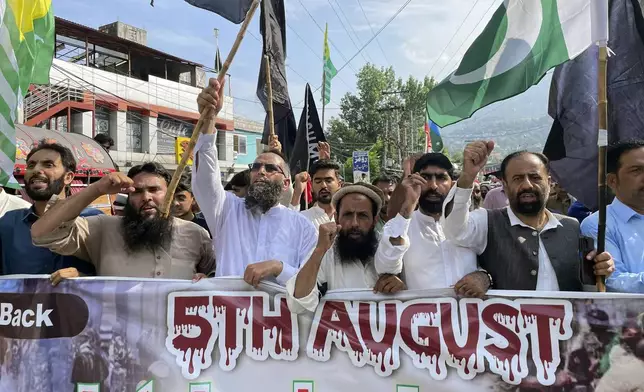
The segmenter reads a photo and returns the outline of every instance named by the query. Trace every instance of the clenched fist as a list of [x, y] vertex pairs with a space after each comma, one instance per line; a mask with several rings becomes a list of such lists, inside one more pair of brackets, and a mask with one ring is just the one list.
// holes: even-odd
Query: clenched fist
[[310, 175], [305, 171], [306, 172], [301, 172], [296, 175], [294, 181], [293, 186], [294, 184], [294, 190], [303, 191], [306, 187], [306, 185], [310, 178]]
[[209, 85], [199, 94], [197, 99], [199, 114], [203, 113], [204, 110], [208, 110], [208, 116], [212, 118], [216, 117], [223, 105], [224, 89], [225, 82], [220, 83], [218, 79], [212, 78], [209, 81]]
[[423, 187], [428, 183], [425, 179], [417, 173], [415, 173], [407, 176], [401, 183], [401, 187], [405, 193], [405, 199], [399, 214], [408, 219], [413, 211], [414, 211], [419, 200]]
[[108, 175], [101, 178], [99, 181], [91, 185], [96, 187], [98, 192], [102, 195], [109, 194], [125, 193], [129, 193], [134, 192], [135, 188], [133, 186], [133, 180], [128, 177], [123, 173], [119, 172], [113, 172]]
[[465, 148], [463, 155], [463, 168], [457, 185], [461, 188], [471, 188], [479, 172], [483, 169], [487, 162], [490, 155], [493, 150], [495, 145], [493, 141], [477, 141], [468, 144]]
[[272, 150], [282, 151], [282, 146], [277, 135], [270, 135], [269, 138], [269, 149]]
[[319, 230], [319, 236], [318, 241], [317, 248], [324, 251], [328, 251], [333, 245], [335, 238], [341, 227], [334, 222], [331, 222], [320, 225]]

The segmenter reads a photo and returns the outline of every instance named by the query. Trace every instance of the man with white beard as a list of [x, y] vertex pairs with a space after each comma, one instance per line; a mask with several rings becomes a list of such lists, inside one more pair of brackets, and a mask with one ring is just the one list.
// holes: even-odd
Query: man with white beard
[[212, 78], [209, 84], [198, 97], [199, 110], [204, 121], [203, 133], [199, 137], [195, 150], [195, 168], [193, 174], [193, 192], [213, 235], [213, 241], [216, 257], [216, 276], [242, 276], [249, 285], [257, 286], [263, 280], [273, 280], [283, 286], [309, 258], [317, 241], [317, 233], [312, 223], [302, 215], [285, 207], [279, 203], [283, 193], [290, 186], [290, 173], [283, 155], [277, 149], [261, 153], [250, 166], [250, 184], [246, 198], [240, 198], [225, 190], [220, 181], [221, 176], [216, 145], [216, 132], [208, 132], [208, 123], [212, 124], [223, 103], [223, 84]]

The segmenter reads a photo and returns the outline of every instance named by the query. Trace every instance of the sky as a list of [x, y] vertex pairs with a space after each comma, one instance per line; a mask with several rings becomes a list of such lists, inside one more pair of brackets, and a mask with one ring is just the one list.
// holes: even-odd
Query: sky
[[[428, 75], [440, 80], [452, 72], [471, 43], [482, 30], [502, 0], [370, 0], [286, 0], [287, 18], [287, 74], [290, 96], [298, 118], [306, 83], [316, 90], [322, 81], [323, 28], [328, 22], [331, 57], [337, 69], [343, 68], [333, 81], [331, 103], [326, 107], [327, 118], [339, 114], [339, 104], [345, 93], [355, 91], [356, 79], [355, 74], [367, 61], [383, 67], [393, 66], [397, 76], [405, 79], [410, 75], [420, 79]], [[54, 0], [54, 13], [58, 16], [94, 28], [117, 20], [147, 30], [148, 46], [213, 68], [216, 47], [214, 29], [219, 29], [219, 46], [223, 59], [228, 54], [240, 27], [215, 14], [192, 6], [182, 0], [155, 0], [155, 6], [151, 8], [149, 0]], [[257, 12], [230, 70], [235, 115], [263, 122], [265, 113], [255, 94], [262, 47]], [[392, 17], [404, 4], [408, 3], [400, 13], [362, 52], [358, 52]], [[355, 55], [354, 59], [345, 67], [345, 63]]]

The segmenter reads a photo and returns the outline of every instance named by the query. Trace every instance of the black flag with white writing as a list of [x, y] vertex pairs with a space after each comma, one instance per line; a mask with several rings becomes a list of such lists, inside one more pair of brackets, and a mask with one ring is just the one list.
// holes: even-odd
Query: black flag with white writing
[[306, 170], [319, 158], [318, 142], [326, 142], [326, 140], [320, 121], [313, 96], [308, 82], [305, 89], [305, 103], [297, 130], [297, 134], [294, 148], [289, 163], [290, 168], [293, 175]]

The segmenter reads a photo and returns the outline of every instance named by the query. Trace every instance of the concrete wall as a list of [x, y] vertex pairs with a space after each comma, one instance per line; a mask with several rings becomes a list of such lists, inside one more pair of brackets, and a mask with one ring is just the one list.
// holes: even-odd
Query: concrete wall
[[[194, 87], [152, 76], [149, 77], [149, 82], [91, 68], [85, 66], [54, 59], [54, 64], [67, 72], [62, 72], [52, 66], [50, 74], [52, 84], [68, 79], [82, 87], [90, 89], [92, 84], [98, 87], [94, 92], [98, 94], [105, 94], [103, 90], [116, 95], [126, 100], [146, 104], [162, 106], [168, 108], [197, 113], [198, 109], [196, 101], [197, 95], [201, 92], [201, 88]], [[233, 110], [233, 98], [225, 95], [223, 108], [218, 116], [223, 119], [233, 121], [234, 117]], [[71, 78], [68, 73], [75, 76]]]

